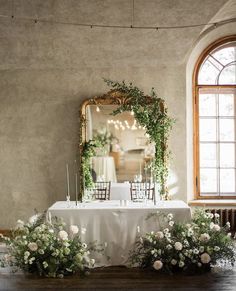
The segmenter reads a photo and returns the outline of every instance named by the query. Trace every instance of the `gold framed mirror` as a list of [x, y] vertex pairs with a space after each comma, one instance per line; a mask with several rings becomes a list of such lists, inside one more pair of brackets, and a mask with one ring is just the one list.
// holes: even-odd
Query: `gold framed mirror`
[[81, 144], [92, 140], [100, 143], [100, 147], [96, 149], [95, 154], [91, 159], [91, 165], [90, 167], [96, 179], [114, 182], [120, 182], [131, 181], [137, 173], [143, 175], [147, 165], [153, 160], [155, 155], [155, 147], [154, 143], [150, 143], [148, 136], [146, 135], [145, 128], [138, 124], [132, 111], [128, 111], [122, 112], [114, 116], [113, 112], [122, 105], [129, 105], [129, 98], [117, 91], [111, 91], [104, 95], [86, 100], [81, 106], [80, 120], [84, 122], [81, 132], [82, 139]]
[[81, 105], [80, 110], [80, 141], [79, 145], [80, 157], [80, 178], [81, 194], [86, 189], [92, 187], [94, 181], [103, 180], [101, 181], [117, 182], [132, 181], [135, 175], [140, 174], [146, 181], [153, 179], [160, 185], [160, 194], [163, 199], [168, 199], [168, 191], [166, 185], [168, 174], [168, 161], [169, 153], [167, 143], [170, 131], [174, 120], [168, 116], [164, 100], [158, 97], [153, 88], [149, 96], [144, 93], [131, 83], [127, 86], [124, 82], [120, 83], [109, 80], [104, 80], [112, 89], [108, 93], [85, 100]]

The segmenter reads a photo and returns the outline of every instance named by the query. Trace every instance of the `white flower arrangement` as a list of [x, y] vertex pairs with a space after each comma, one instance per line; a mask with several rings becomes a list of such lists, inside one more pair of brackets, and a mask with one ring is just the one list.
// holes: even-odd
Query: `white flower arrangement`
[[[45, 214], [40, 215], [38, 214], [30, 218], [28, 224], [18, 219], [17, 224], [10, 237], [1, 236], [1, 240], [5, 242], [8, 248], [8, 253], [0, 260], [0, 264], [2, 267], [9, 266], [13, 267], [13, 272], [19, 268], [25, 271], [49, 277], [62, 277], [65, 275], [76, 273], [83, 275], [88, 273], [89, 269], [94, 266], [95, 260], [90, 258], [91, 252], [99, 251], [102, 252], [102, 247], [92, 244], [88, 245], [81, 241], [79, 234], [79, 228], [75, 225], [71, 225], [69, 228], [69, 233], [65, 230], [66, 226], [64, 222], [54, 217], [51, 222], [47, 222], [45, 218]], [[81, 233], [85, 233], [85, 230], [81, 228]]]
[[[174, 221], [172, 213], [166, 216], [163, 214], [157, 214], [149, 215], [147, 219], [156, 215], [160, 223], [160, 215], [164, 223], [160, 230], [151, 232], [137, 238], [134, 248], [130, 253], [130, 261], [131, 265], [138, 266], [145, 268], [150, 267], [158, 271], [167, 271], [171, 273], [179, 270], [192, 273], [208, 271], [213, 266], [224, 263], [234, 265], [236, 257], [235, 254], [236, 253], [234, 243], [232, 237], [228, 233], [230, 225], [228, 222], [224, 227], [220, 227], [219, 222], [219, 215], [205, 212], [202, 208], [195, 212], [191, 222], [187, 223], [179, 223]], [[171, 220], [175, 223], [169, 228]]]

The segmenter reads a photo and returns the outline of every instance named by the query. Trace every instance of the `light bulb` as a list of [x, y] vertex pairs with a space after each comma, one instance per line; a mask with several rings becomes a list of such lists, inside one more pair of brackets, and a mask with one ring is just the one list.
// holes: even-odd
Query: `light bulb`
[[96, 112], [100, 112], [100, 109], [97, 105], [96, 110]]

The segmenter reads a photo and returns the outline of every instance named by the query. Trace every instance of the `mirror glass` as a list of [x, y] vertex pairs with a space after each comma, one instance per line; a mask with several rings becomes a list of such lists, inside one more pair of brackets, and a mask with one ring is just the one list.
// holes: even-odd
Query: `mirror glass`
[[143, 174], [143, 178], [146, 173], [144, 168], [151, 162], [155, 154], [155, 149], [154, 144], [150, 143], [149, 138], [145, 133], [145, 131], [141, 126], [137, 124], [132, 112], [123, 112], [113, 117], [112, 112], [119, 106], [115, 105], [86, 105], [86, 139], [87, 141], [91, 139], [100, 141], [102, 147], [96, 150], [96, 156], [91, 159], [92, 168], [97, 181], [100, 180], [115, 182], [121, 182], [134, 180], [135, 175]]

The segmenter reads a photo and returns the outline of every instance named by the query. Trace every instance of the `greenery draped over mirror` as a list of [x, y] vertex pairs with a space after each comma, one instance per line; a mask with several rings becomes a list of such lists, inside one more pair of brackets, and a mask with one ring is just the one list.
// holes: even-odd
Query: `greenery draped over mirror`
[[102, 96], [93, 98], [86, 101], [82, 104], [80, 112], [80, 158], [81, 166], [80, 170], [81, 184], [82, 189], [92, 187], [93, 182], [90, 169], [90, 158], [95, 155], [95, 149], [101, 146], [101, 143], [97, 140], [86, 140], [84, 130], [87, 121], [85, 117], [84, 108], [89, 104], [99, 105], [100, 104], [115, 104], [119, 106], [112, 112], [112, 115], [117, 115], [123, 112], [128, 111], [132, 112], [138, 124], [143, 127], [150, 141], [155, 144], [155, 156], [151, 166], [155, 181], [160, 185], [160, 194], [163, 200], [169, 199], [168, 190], [166, 185], [167, 183], [170, 152], [168, 148], [168, 142], [170, 131], [174, 123], [174, 119], [168, 116], [168, 111], [163, 99], [159, 98], [153, 88], [148, 96], [142, 91], [131, 83], [127, 84], [124, 82], [116, 82], [108, 79], [104, 79], [105, 83], [112, 88], [108, 93]]

